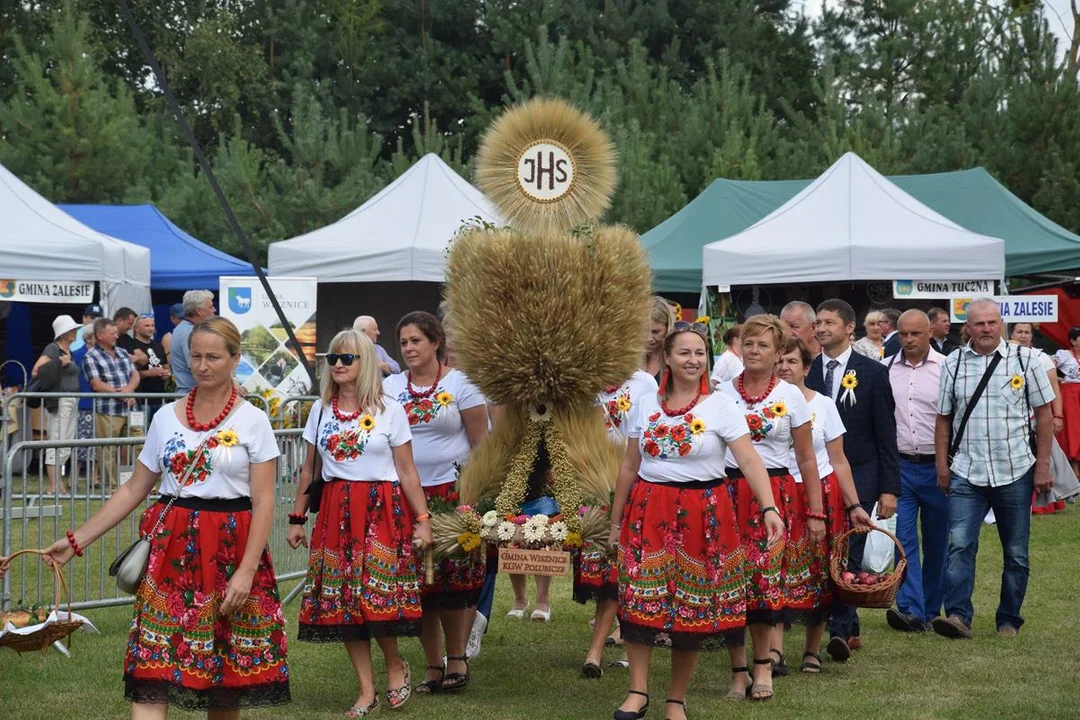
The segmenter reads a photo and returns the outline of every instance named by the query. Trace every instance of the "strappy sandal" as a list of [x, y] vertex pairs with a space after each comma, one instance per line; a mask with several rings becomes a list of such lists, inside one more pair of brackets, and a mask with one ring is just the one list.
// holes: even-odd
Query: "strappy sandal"
[[633, 694], [645, 697], [645, 704], [637, 711], [628, 711], [616, 709], [613, 716], [614, 720], [639, 720], [646, 716], [649, 705], [649, 697], [648, 693], [638, 691], [630, 689], [627, 694]]
[[769, 659], [772, 664], [772, 675], [775, 677], [789, 676], [790, 671], [785, 661], [785, 657], [783, 652], [775, 648], [770, 649], [770, 654], [774, 654], [779, 658], [779, 662]]
[[743, 692], [729, 691], [726, 696], [726, 699], [733, 701], [743, 701], [749, 698], [751, 694], [750, 688], [752, 683], [752, 677], [747, 666], [740, 666], [731, 668], [731, 673], [733, 677], [745, 672], [750, 678], [751, 683], [747, 685]]
[[452, 692], [462, 689], [468, 685], [469, 681], [469, 661], [467, 656], [464, 655], [460, 656], [447, 656], [447, 661], [460, 661], [466, 664], [466, 673], [447, 673], [441, 683], [441, 689], [446, 692]]
[[422, 694], [434, 694], [438, 692], [442, 689], [442, 683], [446, 675], [446, 665], [436, 666], [428, 665], [426, 670], [436, 670], [440, 672], [439, 678], [427, 680], [418, 684], [415, 689], [416, 692]]
[[582, 677], [589, 679], [602, 679], [604, 672], [600, 665], [594, 662], [588, 661], [582, 664], [581, 671]]
[[[674, 704], [682, 706], [685, 714], [687, 706], [685, 701], [668, 698], [665, 701], [665, 705], [670, 704]], [[671, 718], [665, 715], [665, 720], [675, 720]]]
[[376, 692], [372, 701], [366, 706], [355, 706], [344, 713], [346, 718], [361, 718], [366, 717], [376, 710], [380, 704], [379, 698]]
[[[803, 654], [802, 659], [801, 672], [811, 674], [820, 674], [822, 671], [822, 661], [820, 655], [808, 651]], [[817, 661], [816, 663], [810, 662], [807, 659], [810, 658]]]
[[392, 689], [388, 689], [386, 694], [388, 704], [391, 709], [397, 709], [403, 706], [407, 700], [411, 697], [412, 692], [410, 667], [407, 661], [401, 660], [404, 675], [402, 686]]
[[[755, 682], [751, 685], [750, 692], [750, 700], [757, 702], [761, 702], [771, 700], [774, 695], [774, 690], [771, 684], [767, 685]], [[772, 659], [755, 659], [753, 662], [755, 666], [760, 665], [772, 665]], [[769, 693], [760, 697], [755, 696], [763, 693]]]

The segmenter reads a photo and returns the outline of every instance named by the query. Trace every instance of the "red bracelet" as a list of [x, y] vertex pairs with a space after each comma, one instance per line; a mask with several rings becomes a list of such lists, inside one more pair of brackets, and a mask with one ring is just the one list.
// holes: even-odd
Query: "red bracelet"
[[823, 521], [827, 521], [827, 517], [823, 512], [819, 513], [811, 512], [806, 512], [804, 516], [808, 519], [814, 519]]
[[76, 557], [83, 557], [84, 553], [83, 549], [79, 546], [75, 538], [73, 531], [69, 529], [66, 533], [67, 539], [69, 543], [74, 550]]
[[302, 525], [306, 524], [308, 518], [307, 514], [303, 513], [289, 513], [288, 515], [289, 525]]

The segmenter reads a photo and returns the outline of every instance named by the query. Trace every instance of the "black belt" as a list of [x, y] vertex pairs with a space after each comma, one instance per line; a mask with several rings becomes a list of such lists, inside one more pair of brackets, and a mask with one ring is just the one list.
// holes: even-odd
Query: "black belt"
[[[767, 468], [767, 472], [770, 477], [783, 477], [791, 474], [789, 468]], [[726, 470], [727, 476], [732, 479], [740, 479], [745, 478], [745, 474], [740, 469], [728, 467]]]
[[912, 454], [898, 453], [901, 459], [911, 463], [920, 464], [931, 464], [936, 462], [936, 455], [932, 454]]
[[[252, 507], [251, 499], [247, 497], [229, 498], [212, 498], [208, 499], [193, 497], [182, 497], [175, 500], [174, 506], [192, 510], [223, 512], [251, 511]], [[158, 500], [158, 504], [167, 504], [174, 496], [166, 495], [161, 495]]]
[[719, 486], [725, 482], [725, 478], [719, 478], [697, 481], [652, 481], [641, 478], [645, 482], [656, 485], [675, 487], [682, 489], [707, 489]]

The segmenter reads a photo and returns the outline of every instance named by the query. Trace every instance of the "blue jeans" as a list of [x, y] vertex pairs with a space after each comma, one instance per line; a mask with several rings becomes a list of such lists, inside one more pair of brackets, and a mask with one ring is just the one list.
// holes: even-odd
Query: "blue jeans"
[[[485, 581], [480, 594], [477, 607], [477, 612], [490, 620], [497, 576], [497, 562], [489, 561], [486, 567]], [[558, 514], [558, 507], [553, 498], [549, 496], [544, 496], [534, 500], [523, 503], [521, 507], [522, 514], [531, 515], [542, 513], [551, 516]]]
[[[913, 463], [902, 459], [900, 464], [902, 492], [897, 505], [897, 534], [907, 558], [907, 574], [895, 600], [900, 612], [927, 622], [940, 614], [943, 603], [945, 564], [948, 549], [949, 517], [948, 497], [937, 487], [935, 464], [931, 463]], [[920, 558], [919, 530], [921, 525], [922, 538]]]
[[944, 602], [947, 615], [956, 615], [970, 626], [973, 616], [972, 598], [980, 530], [987, 511], [993, 509], [1003, 552], [1003, 567], [999, 605], [996, 616], [996, 624], [999, 629], [1006, 624], [1018, 629], [1024, 624], [1020, 611], [1025, 596], [1029, 574], [1028, 556], [1033, 485], [1033, 468], [1011, 484], [994, 488], [975, 486], [955, 474], [951, 477], [949, 503], [949, 544]]

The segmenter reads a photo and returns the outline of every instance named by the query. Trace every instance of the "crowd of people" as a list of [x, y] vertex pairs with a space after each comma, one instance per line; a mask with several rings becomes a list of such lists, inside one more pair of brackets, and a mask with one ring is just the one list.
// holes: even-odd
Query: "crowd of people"
[[[887, 621], [898, 632], [934, 632], [949, 639], [972, 638], [972, 597], [980, 526], [992, 511], [1005, 555], [995, 630], [1004, 639], [1019, 633], [1029, 572], [1028, 547], [1032, 509], [1057, 486], [1080, 458], [1079, 329], [1069, 333], [1073, 347], [1050, 357], [1031, 349], [1031, 325], [1015, 324], [1007, 342], [997, 302], [977, 299], [968, 309], [965, 345], [951, 349], [940, 312], [886, 310], [866, 317], [867, 342], [855, 341], [856, 311], [844, 300], [788, 304], [778, 316], [760, 313], [724, 333], [726, 348], [715, 364], [709, 327], [677, 318], [663, 298], [654, 298], [639, 371], [596, 397], [597, 410], [613, 443], [625, 451], [612, 499], [608, 550], [586, 546], [574, 559], [573, 598], [595, 606], [591, 638], [582, 631], [583, 677], [604, 677], [603, 647], [621, 644], [630, 687], [615, 720], [645, 717], [650, 701], [649, 669], [655, 647], [672, 651], [671, 675], [662, 716], [685, 719], [687, 690], [700, 652], [725, 649], [732, 665], [726, 698], [764, 702], [775, 696], [774, 679], [791, 673], [784, 651], [785, 628], [805, 625], [799, 672], [823, 674], [823, 654], [844, 663], [863, 645], [858, 612], [837, 595], [827, 569], [840, 534], [898, 514], [897, 530], [909, 567]], [[188, 292], [169, 346], [154, 345], [152, 319], [120, 311], [114, 319], [94, 318], [90, 333], [62, 316], [35, 372], [57, 362], [69, 389], [84, 380], [94, 391], [124, 393], [171, 374], [184, 396], [155, 412], [132, 478], [115, 491], [95, 517], [49, 547], [46, 562], [63, 565], [129, 515], [160, 482], [161, 498], [145, 512], [140, 527], [154, 538], [147, 575], [138, 592], [124, 672], [126, 693], [139, 717], [163, 717], [170, 704], [231, 716], [241, 707], [283, 703], [290, 699], [284, 617], [266, 544], [273, 520], [276, 443], [267, 417], [241, 398], [233, 377], [240, 358], [240, 335], [230, 321], [214, 317], [213, 296]], [[422, 558], [432, 542], [431, 514], [455, 507], [457, 473], [500, 414], [453, 363], [451, 344], [437, 316], [415, 311], [402, 317], [394, 331], [404, 370], [380, 346], [376, 321], [363, 316], [329, 342], [319, 393], [303, 433], [307, 453], [289, 516], [288, 545], [308, 551], [309, 568], [299, 612], [299, 641], [342, 643], [357, 677], [358, 695], [345, 715], [364, 718], [382, 704], [397, 709], [415, 693], [434, 694], [464, 690], [490, 615], [495, 575], [483, 552], [442, 559], [426, 574]], [[545, 449], [541, 447], [522, 513], [560, 512], [549, 492]], [[92, 408], [99, 437], [122, 432], [130, 402], [104, 399]], [[398, 638], [418, 635], [427, 663], [421, 680], [402, 656]], [[532, 621], [550, 622], [549, 578], [538, 578]], [[524, 618], [530, 605], [524, 577], [517, 576], [509, 618]], [[847, 542], [848, 570], [860, 572], [866, 531]], [[372, 639], [386, 660], [384, 684], [373, 675]], [[72, 428], [73, 405], [53, 411], [56, 428]], [[90, 343], [79, 365], [71, 346], [80, 334]]]

